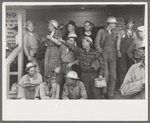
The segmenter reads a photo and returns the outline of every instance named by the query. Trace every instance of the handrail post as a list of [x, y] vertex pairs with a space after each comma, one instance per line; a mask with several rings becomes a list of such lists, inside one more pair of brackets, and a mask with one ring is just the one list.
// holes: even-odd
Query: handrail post
[[18, 55], [18, 82], [19, 82], [23, 74], [23, 63], [24, 65], [23, 60], [24, 62], [23, 58], [23, 9], [19, 9], [18, 12], [18, 29], [19, 43], [18, 45], [21, 47], [22, 47], [21, 51]]

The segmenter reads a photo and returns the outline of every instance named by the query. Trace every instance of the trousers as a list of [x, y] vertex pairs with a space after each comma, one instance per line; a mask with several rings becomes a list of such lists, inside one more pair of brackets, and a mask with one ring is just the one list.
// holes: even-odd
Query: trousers
[[89, 99], [101, 99], [101, 94], [107, 93], [106, 92], [106, 88], [96, 88], [95, 85], [95, 81], [94, 83], [96, 77], [97, 79], [98, 76], [98, 72], [96, 71], [94, 72], [88, 72], [90, 73], [86, 72], [82, 72], [81, 76], [81, 80], [85, 85], [86, 90], [88, 98]]
[[35, 99], [35, 97], [40, 97], [40, 86], [38, 85], [39, 86], [27, 87], [23, 87], [19, 85], [18, 86], [18, 93], [17, 98], [21, 98], [30, 99]]

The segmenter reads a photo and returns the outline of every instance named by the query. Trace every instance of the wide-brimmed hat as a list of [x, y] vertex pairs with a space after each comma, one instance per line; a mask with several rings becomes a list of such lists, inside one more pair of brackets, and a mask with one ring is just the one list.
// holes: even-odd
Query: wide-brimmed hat
[[47, 22], [51, 23], [56, 29], [58, 29], [58, 22], [55, 20], [51, 20]]
[[33, 63], [33, 62], [29, 62], [26, 66], [26, 70], [27, 70], [30, 68], [38, 66]]
[[56, 77], [57, 73], [56, 73], [53, 71], [52, 70], [52, 74], [45, 76], [46, 81], [47, 79], [51, 79], [52, 77]]
[[134, 19], [132, 17], [128, 17], [125, 22], [125, 25], [130, 22], [135, 23]]
[[115, 17], [111, 17], [107, 18], [107, 19], [106, 23], [117, 23], [117, 21]]
[[76, 27], [76, 25], [74, 21], [70, 20], [68, 24], [67, 25], [71, 24], [72, 25], [75, 27]]
[[69, 71], [65, 77], [75, 79], [79, 79], [77, 73], [74, 71]]

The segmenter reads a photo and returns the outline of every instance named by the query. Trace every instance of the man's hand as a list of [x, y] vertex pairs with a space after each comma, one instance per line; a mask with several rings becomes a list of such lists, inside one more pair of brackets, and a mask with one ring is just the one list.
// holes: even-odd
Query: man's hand
[[145, 85], [145, 76], [142, 80], [142, 84]]
[[120, 51], [118, 51], [118, 58], [122, 58], [122, 55]]
[[28, 56], [28, 61], [32, 61], [32, 57], [30, 56]]
[[103, 76], [101, 75], [99, 75], [99, 78], [98, 78], [100, 82], [103, 78]]
[[58, 74], [60, 73], [61, 67], [57, 67], [54, 71]]
[[58, 41], [63, 42], [65, 42], [62, 38], [58, 37]]
[[74, 63], [69, 63], [69, 65], [68, 63], [66, 67], [68, 68], [71, 68], [73, 64]]

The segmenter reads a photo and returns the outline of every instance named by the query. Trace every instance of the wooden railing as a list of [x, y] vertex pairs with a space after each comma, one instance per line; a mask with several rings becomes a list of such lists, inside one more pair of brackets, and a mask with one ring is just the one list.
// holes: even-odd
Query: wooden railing
[[[23, 64], [24, 64], [23, 60], [24, 62], [23, 57], [23, 42], [22, 44], [23, 27], [22, 29], [23, 25], [22, 23], [23, 23], [22, 19], [23, 21], [22, 17], [23, 17], [22, 13], [23, 15], [23, 10], [18, 10], [18, 34], [19, 40], [18, 47], [14, 49], [8, 57], [7, 56], [6, 62], [6, 66], [7, 72], [6, 70], [7, 75], [7, 79], [6, 77], [7, 83], [7, 87], [6, 92], [7, 90], [6, 94], [7, 92], [7, 99], [9, 99], [9, 93], [10, 89], [9, 91], [10, 85], [10, 80], [11, 82], [10, 78], [10, 75], [17, 75], [18, 77], [18, 81], [20, 80], [23, 74]], [[10, 65], [14, 60], [16, 57], [17, 55], [18, 57], [18, 71], [16, 72], [10, 72]]]

